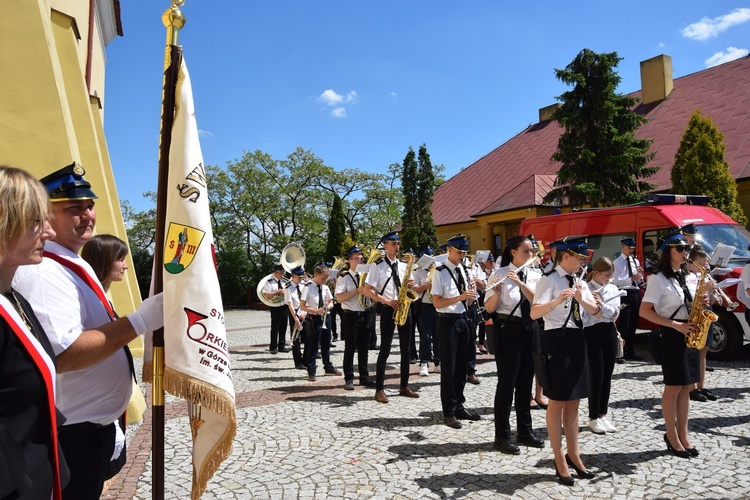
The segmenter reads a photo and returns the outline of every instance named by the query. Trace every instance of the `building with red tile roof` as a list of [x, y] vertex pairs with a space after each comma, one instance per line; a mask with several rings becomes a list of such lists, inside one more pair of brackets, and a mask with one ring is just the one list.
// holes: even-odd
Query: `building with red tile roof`
[[[441, 185], [435, 192], [432, 209], [440, 243], [458, 232], [469, 235], [471, 252], [488, 248], [496, 255], [506, 239], [518, 233], [521, 219], [552, 214], [556, 207], [543, 205], [542, 199], [552, 188], [561, 163], [550, 161], [563, 129], [550, 119], [558, 104], [540, 110], [540, 121], [528, 127]], [[746, 213], [750, 214], [750, 56], [745, 57], [673, 80], [671, 58], [666, 54], [641, 62], [641, 90], [629, 94], [642, 101], [633, 109], [649, 119], [636, 134], [636, 138], [650, 138], [654, 141], [650, 150], [656, 155], [649, 165], [662, 167], [648, 182], [657, 185], [656, 191], [667, 191], [671, 188], [670, 171], [683, 133], [692, 114], [698, 109], [703, 116], [709, 116], [724, 135], [729, 172], [737, 181], [739, 201]], [[480, 190], [466, 188], [469, 186], [481, 186]]]

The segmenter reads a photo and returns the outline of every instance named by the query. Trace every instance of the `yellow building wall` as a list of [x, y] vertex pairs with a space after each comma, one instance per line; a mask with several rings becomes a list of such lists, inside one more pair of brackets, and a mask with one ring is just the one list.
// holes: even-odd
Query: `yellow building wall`
[[[98, 196], [96, 233], [112, 233], [127, 242], [126, 234], [103, 128], [103, 101], [105, 53], [97, 30], [94, 34], [92, 48], [92, 92], [87, 88], [85, 75], [88, 52], [88, 0], [25, 0], [3, 2], [0, 24], [0, 70], [4, 76], [0, 92], [0, 163], [23, 168], [40, 178], [76, 160], [86, 169], [86, 178]], [[141, 301], [131, 259], [123, 284], [114, 284], [111, 291], [116, 309], [121, 316], [133, 311]]]

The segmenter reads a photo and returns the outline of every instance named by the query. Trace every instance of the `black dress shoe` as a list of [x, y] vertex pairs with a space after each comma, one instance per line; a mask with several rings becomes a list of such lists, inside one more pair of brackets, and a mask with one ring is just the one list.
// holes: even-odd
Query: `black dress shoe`
[[664, 435], [664, 440], [666, 444], [668, 451], [669, 451], [676, 456], [682, 458], [690, 458], [691, 454], [686, 450], [677, 450], [673, 448], [668, 438], [666, 432]]
[[695, 401], [704, 402], [708, 401], [708, 398], [704, 395], [702, 391], [698, 389], [695, 389], [690, 391], [689, 395], [689, 399]]
[[574, 482], [572, 475], [568, 476], [562, 476], [559, 472], [557, 468], [556, 463], [555, 465], [556, 477], [558, 478], [560, 483], [567, 486], [573, 486]]
[[515, 455], [520, 455], [520, 448], [514, 444], [509, 440], [504, 440], [498, 441], [496, 440], [493, 445], [494, 449], [503, 453]]
[[533, 434], [526, 435], [517, 435], [517, 442], [525, 445], [531, 447], [540, 448], [544, 448], [544, 441]]
[[376, 383], [373, 379], [368, 377], [367, 379], [360, 379], [359, 384], [359, 385], [367, 387], [373, 387], [377, 384]]
[[699, 456], [699, 451], [697, 450], [698, 449], [694, 447], [692, 448], [687, 448], [684, 450], [688, 452], [690, 456], [694, 458]]
[[285, 353], [289, 352], [289, 350], [284, 346], [280, 347], [279, 346], [278, 352]]
[[635, 354], [628, 354], [624, 356], [625, 361], [626, 360], [635, 361], [643, 361], [644, 358]]
[[457, 420], [455, 416], [446, 416], [443, 420], [446, 425], [452, 428], [457, 429], [461, 429], [462, 427], [462, 423], [458, 420]]
[[619, 364], [623, 364], [625, 363], [625, 359], [623, 358], [616, 358], [616, 363]]
[[702, 389], [698, 389], [708, 400], [715, 401], [718, 399], [717, 396], [712, 393], [708, 390], [708, 389], [704, 388]]
[[566, 453], [565, 457], [567, 464], [575, 470], [579, 478], [587, 479], [591, 479], [595, 477], [594, 473], [581, 469], [576, 466]]
[[456, 414], [456, 418], [460, 419], [476, 421], [480, 420], [481, 418], [479, 414], [472, 410], [462, 406], [457, 410]]

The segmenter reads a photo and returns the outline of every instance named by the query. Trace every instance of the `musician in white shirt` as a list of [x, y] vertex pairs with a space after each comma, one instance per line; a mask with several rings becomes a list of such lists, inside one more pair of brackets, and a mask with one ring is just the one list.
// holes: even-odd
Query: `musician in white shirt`
[[316, 382], [317, 357], [318, 347], [319, 345], [325, 374], [341, 376], [343, 372], [335, 368], [330, 359], [331, 330], [330, 325], [330, 312], [333, 307], [333, 298], [330, 288], [325, 284], [331, 274], [331, 270], [323, 262], [315, 266], [313, 281], [306, 286], [302, 293], [300, 309], [307, 313], [304, 328], [304, 344], [303, 363], [307, 368], [309, 382]]
[[288, 286], [284, 290], [284, 299], [289, 311], [289, 326], [291, 334], [290, 339], [291, 346], [295, 368], [300, 369], [305, 369], [301, 348], [301, 338], [303, 335], [303, 323], [306, 313], [300, 310], [302, 291], [305, 286], [302, 282], [305, 273], [302, 267], [296, 267], [290, 271], [291, 275], [291, 280]]
[[585, 337], [590, 369], [590, 388], [588, 401], [589, 411], [589, 429], [596, 434], [605, 434], [609, 432], [616, 432], [617, 428], [607, 419], [608, 405], [611, 388], [611, 379], [615, 364], [618, 348], [618, 338], [615, 323], [620, 313], [620, 291], [616, 285], [610, 282], [614, 268], [612, 261], [605, 257], [601, 257], [593, 264], [593, 269], [587, 277], [588, 286], [592, 293], [598, 295], [601, 312], [601, 317], [592, 316], [586, 313], [583, 316]]
[[619, 329], [625, 342], [623, 359], [627, 360], [640, 361], [644, 359], [640, 356], [636, 355], [634, 349], [634, 341], [638, 322], [641, 299], [639, 287], [643, 282], [643, 271], [638, 260], [635, 255], [636, 243], [633, 238], [628, 237], [621, 240], [621, 253], [614, 261], [613, 283], [621, 289], [625, 288], [627, 295], [622, 301], [628, 306], [621, 312], [619, 320]]
[[[574, 483], [568, 465], [575, 469], [579, 478], [591, 479], [594, 475], [585, 469], [581, 459], [578, 444], [578, 410], [580, 399], [588, 397], [589, 387], [588, 367], [581, 309], [596, 317], [601, 317], [601, 311], [590, 291], [576, 276], [585, 265], [588, 252], [585, 236], [565, 237], [557, 243], [556, 266], [550, 274], [542, 277], [537, 286], [530, 315], [532, 319], [544, 318], [545, 328], [541, 338], [541, 354], [545, 357], [548, 376], [544, 389], [549, 401], [547, 412], [547, 429], [553, 451], [557, 476], [562, 484], [570, 486]], [[564, 428], [568, 454], [562, 454], [562, 425]]]

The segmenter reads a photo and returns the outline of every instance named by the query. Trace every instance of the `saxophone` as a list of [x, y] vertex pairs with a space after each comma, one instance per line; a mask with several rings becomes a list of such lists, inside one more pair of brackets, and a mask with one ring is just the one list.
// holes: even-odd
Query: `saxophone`
[[394, 311], [393, 317], [396, 325], [403, 326], [406, 322], [411, 302], [418, 299], [416, 292], [408, 287], [408, 281], [409, 281], [413, 265], [413, 255], [407, 253], [407, 258], [408, 258], [405, 272], [398, 295], [399, 309]]
[[691, 264], [700, 270], [699, 281], [693, 299], [688, 321], [697, 325], [698, 327], [694, 333], [687, 335], [685, 340], [687, 347], [700, 350], [705, 347], [709, 330], [712, 322], [718, 321], [718, 317], [714, 312], [703, 309], [703, 297], [706, 292], [706, 283], [707, 269], [688, 259], [687, 262]]

